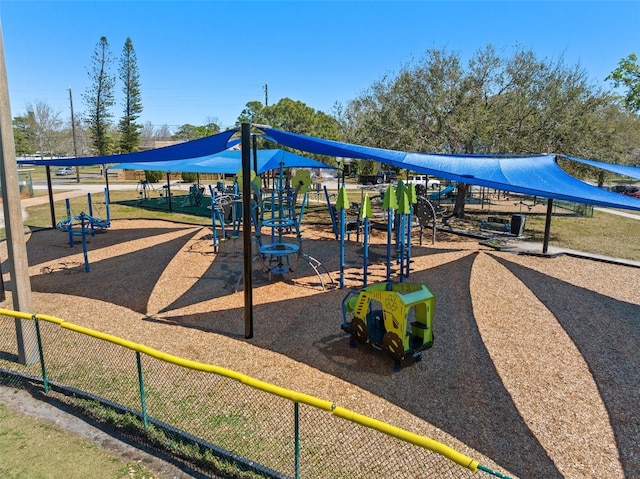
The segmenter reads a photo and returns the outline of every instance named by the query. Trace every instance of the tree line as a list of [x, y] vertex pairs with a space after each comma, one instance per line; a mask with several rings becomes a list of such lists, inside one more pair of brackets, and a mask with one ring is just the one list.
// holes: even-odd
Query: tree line
[[[409, 151], [448, 153], [558, 153], [622, 164], [640, 164], [640, 75], [637, 55], [631, 54], [622, 60], [606, 79], [618, 92], [597, 87], [579, 65], [567, 65], [562, 58], [554, 60], [539, 57], [531, 50], [517, 48], [509, 55], [499, 55], [492, 45], [477, 50], [465, 63], [459, 54], [442, 49], [428, 49], [422, 56], [375, 81], [361, 94], [344, 105], [336, 104], [330, 113], [315, 110], [302, 102], [285, 98], [270, 106], [255, 100], [248, 102], [236, 121], [264, 124], [287, 131], [378, 147]], [[115, 77], [110, 71], [112, 61], [107, 39], [103, 36], [96, 46], [88, 72], [93, 83], [83, 95], [86, 111], [79, 125], [86, 150], [93, 154], [136, 151], [142, 140], [153, 138], [188, 140], [217, 133], [221, 127], [209, 118], [204, 125], [183, 125], [173, 134], [166, 126], [155, 132], [151, 124], [140, 125], [136, 122], [142, 110], [140, 79], [135, 52], [131, 39], [127, 38], [119, 61], [119, 73], [124, 95], [122, 114], [115, 130], [112, 126]], [[66, 137], [59, 113], [51, 111], [44, 102], [36, 101], [23, 116], [14, 119], [18, 153], [30, 150], [53, 152], [51, 144]], [[376, 167], [370, 162], [362, 161], [351, 163], [357, 173], [368, 173]], [[584, 166], [566, 166], [579, 176], [594, 176], [595, 172]], [[67, 138], [61, 149], [69, 151]], [[606, 180], [601, 172], [598, 181]]]

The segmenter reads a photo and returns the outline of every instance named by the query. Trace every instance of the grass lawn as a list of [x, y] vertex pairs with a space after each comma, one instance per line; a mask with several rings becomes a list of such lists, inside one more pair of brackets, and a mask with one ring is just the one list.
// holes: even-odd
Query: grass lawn
[[156, 477], [139, 463], [125, 463], [119, 458], [109, 454], [91, 443], [46, 422], [21, 415], [0, 404], [0, 477], [7, 479], [48, 478], [83, 479], [152, 479]]
[[[553, 215], [551, 227], [550, 245], [557, 247], [577, 250], [595, 254], [640, 261], [640, 221], [612, 214], [595, 211], [593, 217]], [[150, 210], [118, 203], [125, 201], [134, 202], [138, 197], [138, 191], [132, 190], [110, 190], [111, 203], [110, 208], [111, 219], [159, 219], [204, 225], [210, 225], [212, 220], [208, 217], [157, 210]], [[318, 195], [311, 193], [309, 206], [305, 207], [304, 222], [327, 224], [330, 228], [330, 220], [324, 194]], [[28, 208], [29, 216], [24, 224], [31, 228], [48, 228], [52, 226], [50, 208], [47, 204]], [[532, 241], [543, 243], [545, 216], [529, 214], [526, 218], [524, 234]], [[92, 194], [93, 215], [103, 218], [107, 217], [103, 193]], [[87, 197], [79, 197], [70, 199], [72, 215], [78, 214], [83, 211], [88, 213]], [[470, 230], [477, 230], [480, 219], [486, 216], [469, 209], [465, 222]], [[66, 217], [65, 201], [56, 201], [55, 207], [57, 221]], [[349, 190], [349, 202], [360, 203], [361, 192], [357, 190]], [[187, 190], [174, 191], [176, 195], [187, 194]], [[4, 237], [4, 229], [0, 229], [0, 237]], [[332, 203], [336, 202], [333, 196]]]

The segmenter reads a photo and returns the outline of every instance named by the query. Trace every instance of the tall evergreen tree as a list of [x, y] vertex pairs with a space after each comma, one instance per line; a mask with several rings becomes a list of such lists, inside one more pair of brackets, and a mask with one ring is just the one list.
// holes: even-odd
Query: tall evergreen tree
[[131, 38], [127, 37], [125, 43], [120, 61], [119, 74], [123, 83], [124, 103], [124, 113], [119, 123], [118, 131], [121, 133], [120, 144], [120, 148], [122, 152], [132, 152], [138, 149], [140, 141], [140, 133], [142, 126], [134, 122], [139, 116], [143, 109], [142, 105], [140, 87], [140, 77], [137, 65], [137, 59]]
[[112, 60], [107, 38], [103, 36], [96, 45], [92, 59], [92, 66], [87, 70], [92, 83], [82, 96], [87, 107], [86, 117], [93, 147], [98, 156], [110, 153], [110, 144], [109, 131], [113, 115], [109, 110], [115, 103], [114, 96], [115, 76], [110, 74], [109, 70]]

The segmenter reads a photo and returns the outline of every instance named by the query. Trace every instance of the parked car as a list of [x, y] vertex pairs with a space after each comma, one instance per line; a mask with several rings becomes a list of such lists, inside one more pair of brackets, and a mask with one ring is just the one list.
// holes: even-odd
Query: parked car
[[640, 187], [635, 185], [616, 185], [610, 189], [616, 193], [620, 193], [631, 196], [636, 196], [639, 191], [640, 191]]
[[365, 185], [370, 185], [386, 183], [395, 183], [397, 180], [397, 173], [392, 170], [385, 170], [379, 172], [375, 174], [369, 174], [359, 175], [358, 179], [358, 183]]
[[58, 176], [64, 176], [73, 175], [75, 174], [75, 170], [71, 167], [60, 167], [55, 170], [55, 175]]
[[407, 184], [418, 184], [425, 185], [429, 189], [434, 189], [440, 187], [440, 181], [436, 179], [431, 178], [426, 175], [409, 175], [407, 179]]

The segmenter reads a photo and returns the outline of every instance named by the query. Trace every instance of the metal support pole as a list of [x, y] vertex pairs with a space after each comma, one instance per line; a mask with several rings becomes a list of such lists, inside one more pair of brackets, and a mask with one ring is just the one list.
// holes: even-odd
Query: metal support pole
[[47, 393], [49, 392], [49, 385], [44, 358], [42, 344], [42, 339], [39, 326], [39, 321], [35, 315], [33, 315], [32, 318], [35, 327], [38, 347], [43, 384], [44, 392]]
[[[0, 27], [0, 177], [0, 187], [2, 191], [3, 207], [7, 248], [12, 286], [12, 296], [13, 308], [18, 311], [29, 312], [33, 310], [32, 294], [28, 266], [27, 252], [17, 171], [17, 164], [15, 154], [15, 145], [10, 106], [2, 32]], [[35, 328], [33, 321], [19, 319], [15, 319], [15, 325], [19, 362], [24, 365], [38, 362], [39, 358]]]
[[106, 164], [103, 164], [102, 166], [105, 176], [105, 185], [108, 192], [109, 189], [108, 171], [107, 169]]
[[146, 405], [146, 396], [144, 386], [143, 371], [142, 369], [141, 356], [140, 352], [136, 351], [136, 356], [138, 376], [140, 396], [141, 400], [141, 408], [143, 417], [143, 421], [145, 429], [149, 428], [148, 427], [148, 417]]
[[294, 401], [294, 439], [295, 447], [294, 445], [295, 463], [295, 479], [300, 479], [300, 442], [299, 419], [299, 403]]
[[169, 213], [172, 213], [172, 201], [170, 187], [170, 172], [167, 172], [167, 182], [166, 199], [168, 202], [168, 209]]
[[252, 254], [251, 221], [251, 201], [252, 197], [251, 180], [250, 123], [242, 123], [241, 128], [242, 168], [242, 184], [243, 190], [242, 194], [243, 210], [243, 269], [244, 291], [244, 308], [245, 330], [245, 339], [251, 339], [253, 336], [253, 310], [252, 287]]
[[56, 229], [56, 221], [54, 201], [53, 194], [51, 179], [50, 170], [50, 166], [46, 165], [45, 167], [47, 180], [48, 191], [50, 210], [51, 219], [52, 223], [52, 228]]
[[546, 254], [548, 250], [548, 246], [550, 234], [551, 220], [552, 216], [553, 204], [553, 199], [548, 197], [547, 205], [547, 209], [545, 225], [542, 254]]
[[255, 171], [256, 175], [258, 175], [258, 162], [257, 139], [256, 135], [253, 135], [252, 137], [253, 167], [254, 172]]

